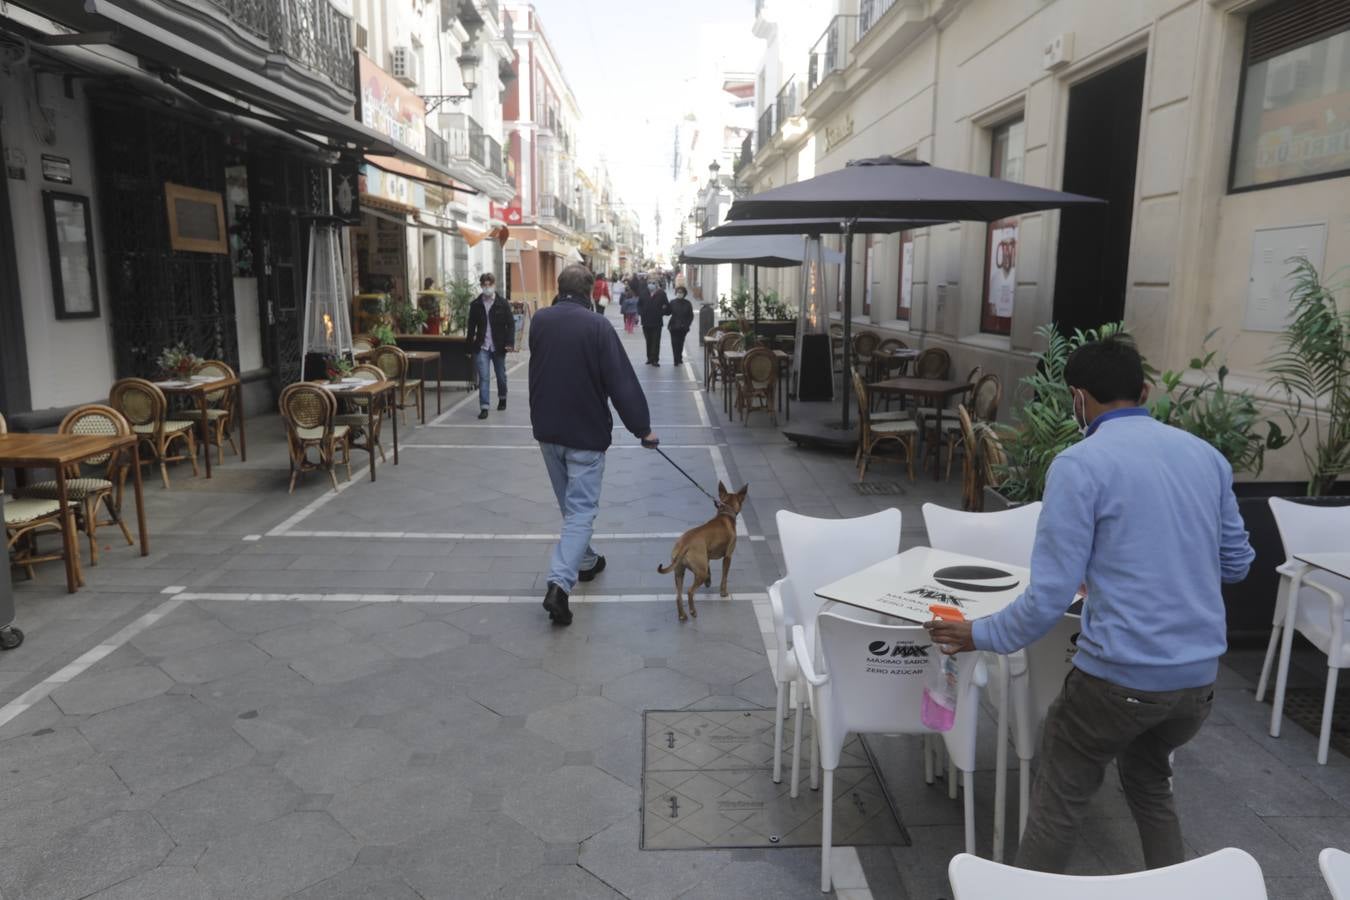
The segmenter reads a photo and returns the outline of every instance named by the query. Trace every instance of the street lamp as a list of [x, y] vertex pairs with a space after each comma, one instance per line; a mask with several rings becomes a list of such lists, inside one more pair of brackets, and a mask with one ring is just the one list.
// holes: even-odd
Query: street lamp
[[444, 94], [428, 95], [419, 95], [426, 104], [428, 115], [433, 112], [442, 104], [447, 102], [457, 105], [462, 101], [470, 98], [478, 85], [478, 69], [482, 58], [473, 44], [465, 44], [462, 49], [461, 55], [456, 59], [466, 93], [457, 95]]

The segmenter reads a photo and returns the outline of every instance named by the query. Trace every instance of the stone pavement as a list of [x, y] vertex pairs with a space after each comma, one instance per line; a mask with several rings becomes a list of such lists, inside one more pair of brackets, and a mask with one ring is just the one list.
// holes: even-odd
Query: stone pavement
[[[579, 591], [575, 625], [554, 629], [538, 607], [557, 511], [529, 432], [523, 362], [513, 373], [510, 408], [478, 423], [474, 395], [447, 394], [447, 412], [424, 427], [403, 429], [401, 465], [384, 465], [372, 486], [357, 454], [354, 479], [335, 494], [314, 474], [288, 497], [284, 444], [275, 417], [252, 422], [249, 463], [228, 459], [209, 482], [175, 469], [173, 490], [146, 489], [153, 553], [144, 560], [105, 531], [106, 554], [79, 595], [64, 595], [58, 566], [43, 566], [39, 581], [15, 586], [26, 644], [0, 656], [0, 897], [8, 898], [819, 897], [816, 850], [643, 851], [639, 849], [642, 709], [771, 708], [775, 692], [765, 651], [763, 590], [782, 570], [773, 514], [781, 507], [819, 516], [851, 516], [898, 504], [905, 514], [904, 544], [925, 541], [919, 504], [957, 502], [957, 487], [923, 477], [900, 497], [856, 495], [850, 458], [797, 450], [759, 416], [750, 428], [725, 420], [718, 400], [699, 391], [697, 365], [661, 368], [638, 367], [664, 448], [702, 484], [751, 485], [727, 601], [708, 594], [694, 622], [676, 622], [670, 577], [656, 574], [677, 533], [711, 516], [711, 504], [666, 463], [619, 429], [608, 462], [596, 544], [610, 562], [605, 573]], [[1322, 897], [1316, 851], [1350, 834], [1350, 759], [1316, 767], [1313, 738], [1291, 724], [1278, 742], [1263, 735], [1266, 710], [1250, 700], [1258, 656], [1238, 652], [1224, 669], [1215, 716], [1198, 739], [1177, 755], [1177, 786], [1189, 844], [1197, 853], [1236, 844], [1258, 856], [1275, 897]], [[946, 897], [945, 863], [961, 845], [961, 805], [922, 781], [916, 741], [871, 740], [912, 846], [842, 852], [839, 897]], [[1086, 873], [1139, 867], [1138, 839], [1118, 791], [1108, 783], [1094, 807], [1075, 866]], [[976, 789], [980, 844], [988, 853], [994, 756], [987, 729]], [[868, 480], [904, 480], [897, 467], [881, 463]], [[833, 411], [794, 404], [794, 419]], [[641, 360], [640, 340], [625, 339], [631, 355]]]

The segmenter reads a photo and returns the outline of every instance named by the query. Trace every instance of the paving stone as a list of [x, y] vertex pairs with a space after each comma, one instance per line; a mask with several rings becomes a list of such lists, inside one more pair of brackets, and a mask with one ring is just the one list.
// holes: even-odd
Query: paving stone
[[505, 796], [503, 812], [515, 819], [542, 839], [549, 842], [582, 841], [626, 815], [640, 805], [640, 795], [627, 785], [593, 767], [568, 766], [548, 774], [524, 779]]
[[643, 667], [643, 659], [617, 646], [601, 642], [588, 641], [568, 644], [550, 651], [543, 658], [543, 668], [579, 685], [603, 683]]
[[343, 646], [354, 639], [353, 633], [333, 622], [320, 620], [303, 622], [257, 635], [253, 639], [254, 644], [272, 657], [290, 659]]
[[621, 900], [622, 896], [584, 870], [575, 865], [545, 865], [504, 885], [492, 896], [501, 900]]
[[384, 633], [375, 638], [375, 643], [395, 656], [403, 658], [418, 658], [445, 651], [467, 644], [469, 640], [468, 634], [444, 622], [431, 621], [409, 625], [394, 631]]
[[464, 782], [442, 771], [419, 768], [415, 769], [394, 769], [392, 774], [337, 793], [327, 811], [360, 842], [367, 844], [397, 844], [449, 825], [457, 815], [468, 812], [472, 797]]
[[572, 751], [589, 751], [612, 742], [624, 740], [639, 742], [640, 718], [630, 710], [602, 697], [579, 697], [571, 701], [534, 712], [527, 719], [526, 728]]
[[469, 737], [451, 742], [442, 753], [439, 765], [473, 785], [474, 791], [485, 790], [505, 791], [517, 785], [522, 778], [553, 771], [561, 766], [565, 751], [559, 746], [525, 729], [515, 729], [496, 733], [489, 737]]
[[117, 814], [64, 831], [49, 838], [33, 843], [7, 847], [5, 865], [0, 867], [0, 888], [5, 895], [33, 900], [83, 897], [119, 883], [157, 865], [173, 847], [172, 841], [150, 814], [143, 811]]
[[640, 850], [638, 843], [640, 814], [633, 813], [581, 844], [580, 866], [631, 900], [669, 900], [718, 875], [727, 867], [731, 858], [728, 852], [659, 853]]
[[297, 812], [210, 844], [195, 868], [216, 894], [223, 897], [246, 897], [261, 900], [284, 897], [329, 878], [348, 868], [356, 857], [357, 845], [326, 813]]
[[415, 751], [438, 754], [455, 740], [482, 738], [497, 729], [501, 717], [467, 697], [451, 696], [381, 717], [378, 728], [396, 737]]
[[756, 653], [734, 644], [718, 641], [709, 641], [679, 655], [670, 661], [669, 668], [679, 672], [717, 684], [737, 683], [757, 673], [767, 669], [767, 662], [763, 653]]
[[335, 621], [344, 628], [357, 634], [372, 635], [396, 630], [421, 621], [427, 616], [425, 610], [419, 605], [407, 603], [379, 603], [366, 605], [339, 614]]
[[164, 796], [152, 808], [155, 817], [177, 843], [207, 843], [286, 815], [297, 807], [303, 796], [301, 789], [270, 767], [244, 766], [174, 791]]
[[776, 854], [768, 860], [757, 862], [736, 862], [723, 868], [714, 875], [680, 896], [692, 900], [718, 900], [722, 898], [755, 896], [781, 898], [788, 900], [817, 900], [822, 896], [819, 889], [819, 856], [817, 851], [814, 862], [814, 871], [810, 865], [785, 865], [786, 860], [792, 857], [785, 853]]
[[157, 625], [131, 639], [131, 644], [147, 656], [163, 657], [235, 639], [237, 635], [233, 631], [214, 619]]
[[343, 728], [343, 722], [300, 709], [281, 708], [261, 712], [254, 718], [236, 718], [232, 725], [234, 731], [258, 751], [260, 756], [265, 753], [288, 753], [307, 746], [312, 742], [339, 731]]
[[213, 900], [216, 896], [208, 885], [191, 867], [161, 867], [132, 878], [91, 896], [88, 900]]
[[680, 709], [708, 695], [707, 685], [683, 674], [666, 668], [645, 668], [610, 681], [604, 687], [602, 693], [605, 698], [637, 711], [648, 709]]
[[161, 669], [176, 681], [185, 684], [201, 684], [253, 669], [268, 662], [268, 656], [243, 639], [216, 644], [168, 657], [159, 664]]
[[475, 813], [459, 817], [444, 828], [398, 846], [389, 865], [395, 870], [420, 894], [427, 897], [488, 897], [505, 884], [534, 870], [543, 860], [543, 843], [520, 825], [501, 814]]
[[98, 820], [122, 810], [130, 800], [132, 794], [111, 767], [99, 761], [92, 761], [69, 768], [54, 769], [39, 778], [12, 780], [0, 799], [0, 846], [8, 847], [26, 843], [50, 840], [60, 832]]
[[468, 696], [494, 712], [504, 716], [523, 715], [568, 701], [576, 696], [576, 688], [574, 684], [541, 669], [519, 669], [471, 683], [465, 689]]
[[47, 775], [69, 769], [92, 756], [95, 750], [75, 727], [62, 727], [53, 729], [37, 729], [42, 733], [29, 733], [0, 742], [0, 799], [14, 788], [23, 786]]
[[315, 684], [338, 684], [367, 676], [386, 668], [391, 661], [390, 655], [382, 649], [370, 644], [354, 643], [339, 647], [322, 650], [294, 658], [290, 662], [291, 668]]
[[277, 770], [305, 791], [313, 793], [334, 793], [350, 789], [384, 774], [392, 767], [404, 765], [412, 753], [407, 746], [392, 736], [368, 729], [352, 729], [331, 734], [286, 754], [277, 765]]
[[293, 895], [291, 900], [421, 900], [421, 895], [417, 894], [395, 871], [380, 865], [363, 865], [359, 864], [335, 876]]

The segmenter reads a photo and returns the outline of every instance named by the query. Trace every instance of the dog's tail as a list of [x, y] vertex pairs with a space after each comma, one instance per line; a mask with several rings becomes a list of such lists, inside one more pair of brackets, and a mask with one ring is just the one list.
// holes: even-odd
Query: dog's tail
[[658, 565], [657, 571], [661, 574], [667, 574], [674, 570], [677, 566], [683, 562], [686, 552], [685, 548], [679, 548], [674, 555], [670, 563], [665, 566]]

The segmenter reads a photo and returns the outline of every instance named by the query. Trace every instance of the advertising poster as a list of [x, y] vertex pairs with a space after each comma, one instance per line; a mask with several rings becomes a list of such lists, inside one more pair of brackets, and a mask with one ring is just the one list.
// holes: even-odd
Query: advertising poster
[[1017, 222], [991, 226], [991, 245], [988, 299], [996, 315], [1001, 318], [1011, 317], [1013, 313], [1016, 283], [1016, 256], [1018, 229]]
[[900, 306], [904, 309], [910, 309], [912, 305], [914, 250], [913, 241], [906, 240], [902, 244], [902, 262], [900, 292]]

